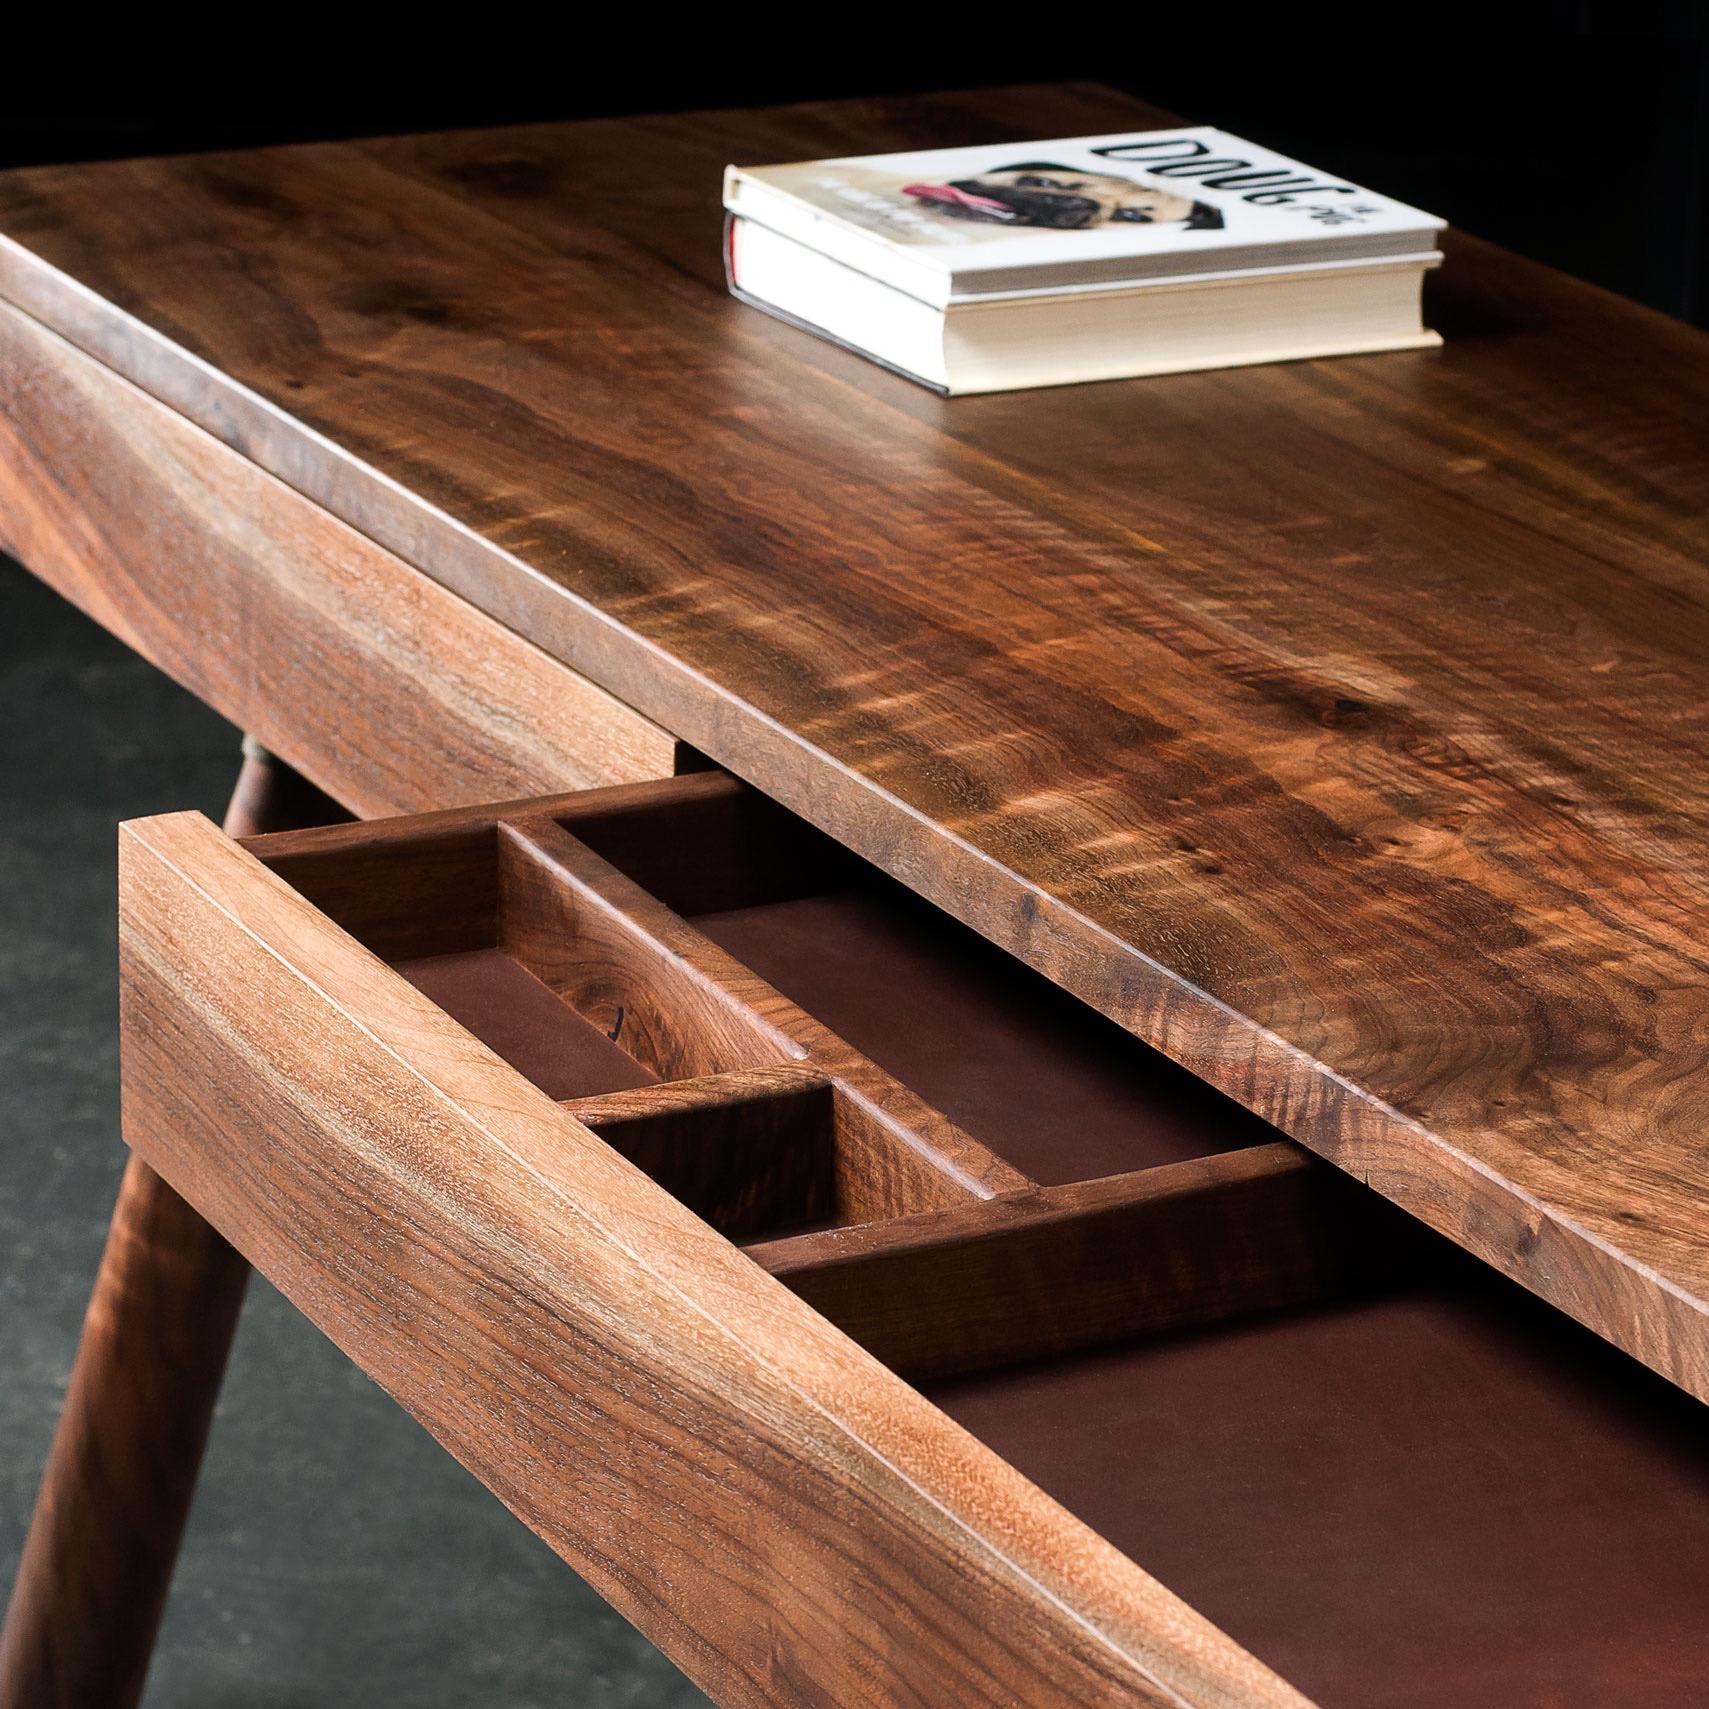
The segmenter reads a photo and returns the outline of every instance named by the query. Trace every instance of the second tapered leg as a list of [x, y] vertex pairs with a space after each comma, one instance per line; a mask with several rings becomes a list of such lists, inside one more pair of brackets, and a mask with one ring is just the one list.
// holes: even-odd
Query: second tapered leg
[[[50, 1457], [0, 1636], [0, 1709], [129, 1709], [138, 1702], [248, 1276], [245, 1260], [149, 1167], [133, 1156], [125, 1170]], [[226, 819], [226, 830], [238, 836], [346, 817], [333, 801], [249, 741]]]

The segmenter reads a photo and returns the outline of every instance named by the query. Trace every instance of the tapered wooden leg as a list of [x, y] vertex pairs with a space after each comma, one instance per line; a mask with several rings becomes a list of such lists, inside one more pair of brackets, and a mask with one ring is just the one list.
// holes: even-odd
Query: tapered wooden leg
[[[138, 1701], [247, 1279], [246, 1262], [154, 1172], [134, 1156], [127, 1165], [37, 1505], [0, 1635], [0, 1709], [128, 1709]], [[225, 827], [238, 836], [347, 817], [336, 804], [247, 740]]]
[[57, 1431], [0, 1641], [0, 1704], [11, 1709], [125, 1709], [137, 1703], [247, 1277], [244, 1260], [141, 1160], [133, 1157], [126, 1168]]

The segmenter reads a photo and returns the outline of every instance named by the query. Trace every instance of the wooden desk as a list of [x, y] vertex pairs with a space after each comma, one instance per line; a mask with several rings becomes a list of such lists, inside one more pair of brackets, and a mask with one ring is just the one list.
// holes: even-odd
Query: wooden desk
[[[1074, 87], [584, 124], [18, 172], [0, 178], [0, 541], [358, 813], [416, 811], [664, 775], [677, 737], [786, 811], [702, 777], [586, 809], [557, 801], [235, 853], [174, 820], [130, 840], [127, 1139], [723, 1701], [1288, 1703], [1290, 1689], [1032, 1488], [1021, 1403], [957, 1390], [931, 1406], [827, 1324], [921, 1381], [1257, 1304], [1246, 1282], [1170, 1314], [1130, 1276], [1100, 1316], [1106, 1270], [1044, 1224], [1156, 1240], [1157, 1195], [1130, 1176], [1116, 1199], [958, 1134], [901, 1084], [794, 1019], [753, 1058], [770, 994], [648, 912], [662, 898], [787, 989], [805, 965], [731, 914], [793, 900], [761, 844], [818, 873], [852, 850], [898, 886], [1015, 958], [986, 980], [1049, 978], [1195, 1078], [1272, 1125], [1697, 1397], [1709, 1399], [1709, 1054], [1706, 348], [1702, 334], [1457, 235], [1428, 301], [1445, 350], [946, 402], [729, 301], [719, 276], [717, 182], [722, 163], [1117, 129], [1164, 118], [1100, 89]], [[517, 1483], [517, 1440], [451, 1406], [430, 1365], [376, 1351], [373, 1288], [345, 1296], [303, 1256], [310, 1239], [362, 1238], [301, 1185], [300, 1226], [206, 1161], [231, 1111], [187, 1106], [160, 1028], [227, 1037], [210, 1083], [250, 1086], [235, 1038], [318, 1108], [313, 1142], [263, 1110], [256, 1123], [315, 1174], [355, 1065], [389, 1085], [377, 1038], [461, 1112], [442, 1143], [467, 1157], [529, 1101], [471, 1064], [468, 1031], [363, 962], [469, 954], [491, 939], [587, 1013], [604, 1000], [552, 945], [589, 927], [591, 898], [651, 944], [648, 975], [606, 944], [648, 1004], [668, 963], [736, 1004], [723, 1052], [671, 1033], [662, 1082], [815, 1061], [866, 1127], [835, 1127], [825, 1179], [794, 1210], [851, 1227], [792, 1254], [745, 1242], [797, 1295], [754, 1283], [715, 1194], [699, 1216], [607, 1169], [600, 1108], [573, 1119], [585, 1249], [620, 1248], [770, 1366], [778, 1391], [722, 1365], [659, 1406], [715, 1454], [776, 1423], [772, 1531], [729, 1509], [741, 1585], [651, 1539], [605, 1535], [624, 1498], [603, 1487], [579, 1525], [538, 1465]], [[1408, 1231], [1284, 1150], [1273, 1168], [1218, 1162], [1214, 1190], [1269, 1194], [1239, 1228], [1314, 1230], [1311, 1264], [1271, 1249], [1253, 1267], [1275, 1305], [1380, 1271], [1364, 1236], [1410, 1251]], [[332, 1008], [344, 1066], [324, 1087], [302, 1041], [260, 1036], [220, 970], [257, 940]], [[1666, 1530], [1644, 1535], [1671, 1576], [1632, 1687], [1709, 1688], [1686, 1615], [1709, 1562]], [[1280, 1616], [1247, 1642], [1326, 1701], [1366, 1700], [1370, 1676], [1336, 1669]], [[661, 828], [747, 876], [709, 895], [642, 847]], [[1624, 1468], [1661, 1510], [1699, 1512], [1702, 1460]], [[445, 1225], [497, 1277], [517, 1263], [487, 1202]], [[944, 1278], [983, 1301], [941, 1336], [908, 1320]], [[454, 928], [405, 928], [362, 898], [377, 889], [450, 908]], [[680, 1375], [688, 1327], [662, 1305], [641, 1368]], [[1702, 1428], [1695, 1405], [1646, 1393], [1650, 1445]], [[634, 1451], [637, 1489], [690, 1507], [706, 1493]], [[1097, 1526], [1150, 1566], [1154, 1508]], [[516, 1180], [501, 1208], [539, 1230], [565, 1214]], [[1506, 1370], [1493, 1329], [1435, 1375]], [[1049, 1253], [987, 1262], [997, 1217]], [[809, 1418], [834, 1419], [859, 1451], [808, 1454]], [[536, 1179], [564, 1135], [501, 1144]], [[809, 924], [864, 957], [874, 941], [842, 915]], [[860, 1491], [883, 1518], [808, 1525]], [[511, 1279], [529, 1298], [567, 1303], [526, 1263]], [[646, 1433], [645, 1407], [584, 1446]], [[1202, 1270], [1215, 1238], [1199, 1225], [1182, 1262]], [[1430, 1311], [1394, 1331], [1444, 1344]], [[1048, 1455], [1037, 1477], [1084, 1516]], [[1257, 1351], [1250, 1391], [1282, 1404]], [[1513, 1346], [1564, 1333], [1539, 1315]], [[945, 1409], [1003, 1453], [974, 1452]], [[1169, 1205], [1209, 1188], [1171, 1176]]]

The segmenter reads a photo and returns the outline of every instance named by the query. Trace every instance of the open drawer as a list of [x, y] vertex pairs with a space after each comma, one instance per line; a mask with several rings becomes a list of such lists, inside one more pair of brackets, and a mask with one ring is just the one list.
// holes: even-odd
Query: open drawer
[[286, 1294], [721, 1703], [822, 1704], [1594, 1706], [1709, 1701], [1709, 1454], [1702, 1406], [1439, 1241], [1281, 1136], [720, 772], [573, 796], [231, 842], [193, 813], [129, 824], [120, 843], [124, 1123], [128, 1141]]

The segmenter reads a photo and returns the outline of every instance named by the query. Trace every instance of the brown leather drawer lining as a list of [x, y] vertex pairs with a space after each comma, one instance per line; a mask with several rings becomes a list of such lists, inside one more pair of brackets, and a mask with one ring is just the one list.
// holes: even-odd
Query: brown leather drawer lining
[[1273, 1129], [1059, 989], [894, 885], [875, 877], [864, 887], [693, 916], [700, 930], [1036, 1182], [1056, 1185], [1220, 1153], [1275, 1138]]
[[563, 1100], [656, 1084], [658, 1078], [499, 948], [490, 948], [400, 961], [394, 965], [411, 983], [549, 1095]]
[[1702, 1406], [1501, 1279], [1457, 1263], [1435, 1284], [929, 1387], [947, 1412], [1327, 1709], [1650, 1709], [1709, 1697], [1709, 1468]]

